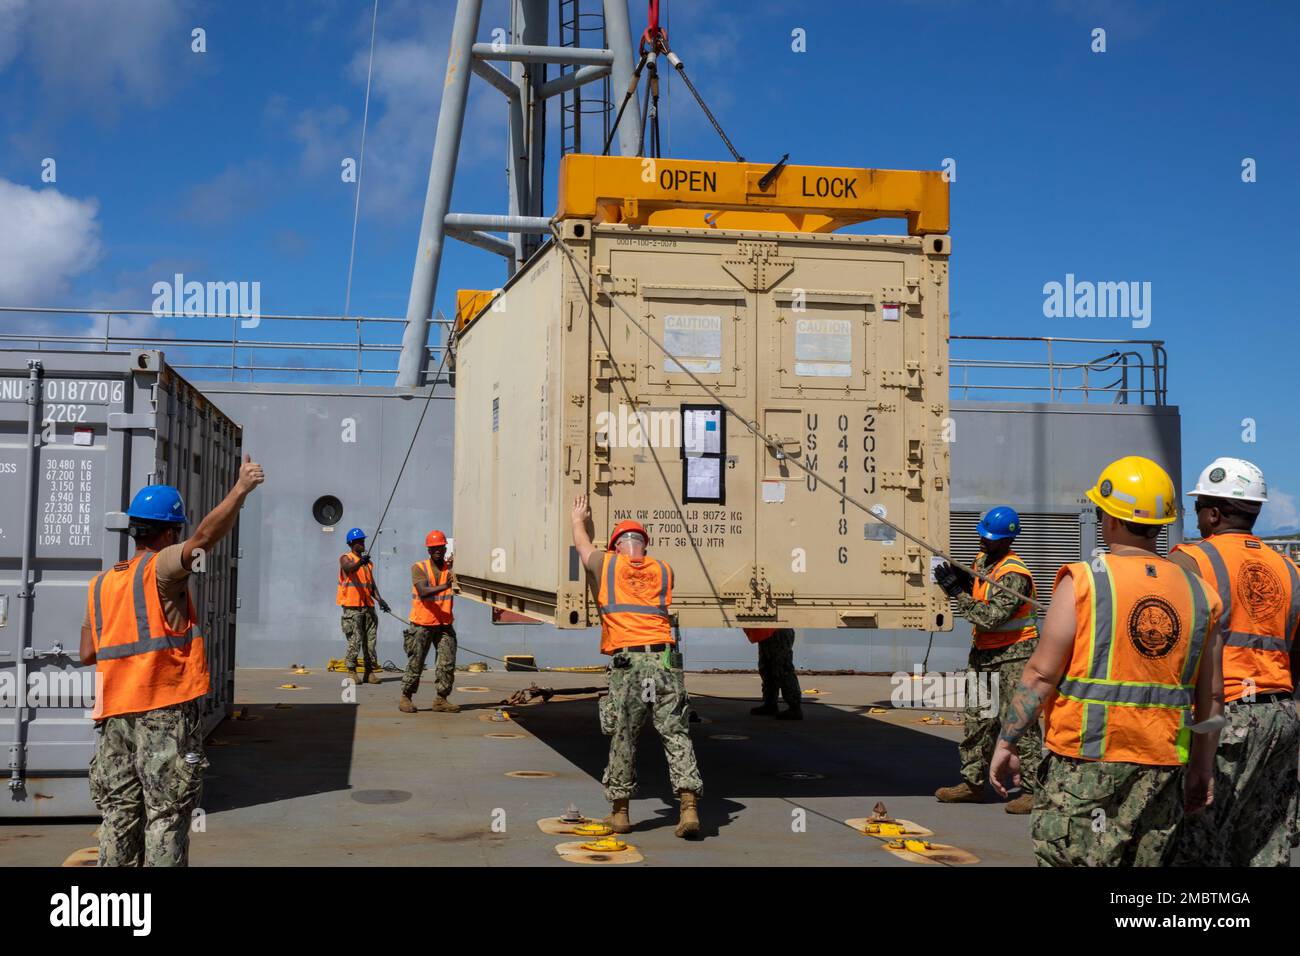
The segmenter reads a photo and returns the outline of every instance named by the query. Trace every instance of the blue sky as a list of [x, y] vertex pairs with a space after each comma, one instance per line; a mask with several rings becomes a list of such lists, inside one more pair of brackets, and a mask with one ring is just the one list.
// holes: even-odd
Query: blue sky
[[[1169, 400], [1183, 407], [1184, 485], [1216, 454], [1250, 457], [1266, 471], [1275, 493], [1264, 524], [1299, 526], [1300, 442], [1296, 442], [1293, 308], [1300, 206], [1300, 57], [1294, 55], [1300, 7], [1284, 2], [1022, 2], [736, 3], [668, 1], [670, 37], [702, 92], [746, 157], [814, 164], [934, 169], [953, 158], [952, 333], [1163, 339], [1169, 348]], [[263, 313], [342, 313], [356, 185], [340, 181], [340, 160], [358, 155], [371, 14], [371, 1], [0, 0], [0, 304], [150, 307], [152, 284], [181, 271], [188, 278], [261, 282]], [[443, 75], [452, 3], [381, 0], [351, 314], [403, 316]], [[504, 212], [504, 117], [499, 93], [475, 81], [453, 204], [455, 211]], [[1081, 280], [1150, 282], [1151, 325], [1135, 330], [1127, 318], [1045, 318], [1043, 286], [1069, 274]], [[674, 83], [665, 134], [671, 156], [726, 159], [721, 144]], [[451, 242], [436, 302], [450, 313], [456, 287], [494, 287], [504, 275], [495, 256]], [[480, 37], [505, 23], [505, 0], [486, 0]], [[348, 329], [280, 329], [267, 335], [347, 339]], [[141, 332], [187, 330], [148, 319], [128, 326]], [[191, 52], [193, 28], [206, 30], [206, 53]], [[45, 157], [57, 161], [55, 183], [40, 179]], [[1241, 181], [1245, 158], [1256, 161], [1257, 182]], [[806, 31], [806, 53], [791, 50], [794, 29]], [[1254, 419], [1256, 442], [1242, 442], [1243, 419]], [[1092, 52], [1095, 28], [1105, 29], [1105, 53]], [[370, 341], [396, 341], [397, 328], [377, 331]], [[630, 19], [638, 32], [645, 18], [639, 0]]]

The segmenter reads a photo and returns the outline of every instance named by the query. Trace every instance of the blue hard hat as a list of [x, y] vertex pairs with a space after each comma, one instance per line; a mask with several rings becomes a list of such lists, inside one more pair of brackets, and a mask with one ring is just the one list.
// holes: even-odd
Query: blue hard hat
[[997, 506], [988, 511], [981, 519], [977, 526], [977, 531], [980, 537], [989, 540], [1001, 540], [1014, 537], [1020, 532], [1020, 519], [1018, 513], [1012, 508], [1008, 506]]
[[347, 532], [346, 541], [349, 544], [359, 540], [365, 540], [366, 536], [365, 532], [360, 528], [354, 527]]
[[148, 485], [136, 493], [127, 512], [129, 517], [142, 520], [182, 524], [186, 522], [185, 505], [180, 492], [174, 487], [167, 485]]

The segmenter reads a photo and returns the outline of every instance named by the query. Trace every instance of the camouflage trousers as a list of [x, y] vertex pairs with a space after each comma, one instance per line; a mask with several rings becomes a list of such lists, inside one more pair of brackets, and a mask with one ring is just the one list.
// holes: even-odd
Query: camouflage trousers
[[418, 691], [428, 652], [432, 646], [435, 653], [435, 670], [434, 679], [436, 696], [445, 698], [453, 689], [457, 643], [455, 629], [450, 625], [440, 625], [428, 626], [412, 624], [404, 631], [404, 649], [408, 658], [401, 685], [401, 694], [411, 698]]
[[789, 707], [801, 708], [802, 696], [793, 657], [793, 647], [795, 636], [793, 629], [782, 628], [758, 643], [758, 668], [761, 679], [762, 693], [764, 703], [775, 705], [780, 695]]
[[[967, 700], [964, 717], [965, 735], [959, 747], [962, 779], [978, 787], [987, 780], [990, 764], [1001, 728], [1001, 719], [1012, 701], [1026, 662], [1037, 645], [1037, 640], [1028, 640], [1001, 649], [987, 650], [972, 648], [969, 659], [969, 672], [975, 675], [975, 680], [967, 684]], [[1024, 733], [1017, 745], [1021, 763], [1022, 790], [1026, 793], [1034, 793], [1039, 787], [1038, 779], [1042, 758], [1043, 738], [1039, 722], [1035, 721]], [[984, 698], [983, 690], [991, 691], [995, 679], [997, 692], [996, 713], [992, 713], [995, 702]]]
[[380, 667], [377, 656], [377, 639], [378, 617], [374, 607], [344, 607], [342, 613], [341, 628], [347, 643], [345, 663], [350, 670], [355, 670], [358, 657], [362, 656], [365, 671], [379, 671]]
[[1049, 752], [1040, 773], [1040, 783], [1031, 817], [1031, 834], [1035, 856], [1040, 866], [1120, 866], [1151, 867], [1168, 865], [1183, 812], [1185, 769], [1181, 766], [1155, 766], [1127, 763], [1078, 760]]
[[199, 700], [140, 713], [110, 717], [98, 722], [96, 747], [88, 773], [92, 800], [102, 814], [98, 866], [187, 866], [191, 817], [201, 798], [203, 770], [209, 765], [204, 755]]
[[1297, 762], [1300, 757], [1300, 723], [1292, 699], [1277, 702], [1231, 703], [1226, 706], [1227, 726], [1222, 730], [1216, 755], [1212, 805], [1205, 810], [1186, 818], [1179, 834], [1173, 866], [1289, 866], [1298, 797]]
[[611, 735], [608, 763], [602, 778], [606, 798], [611, 801], [633, 797], [637, 786], [635, 760], [637, 740], [648, 715], [661, 739], [666, 757], [673, 791], [689, 790], [700, 794], [702, 785], [689, 732], [688, 714], [689, 706], [682, 669], [665, 667], [662, 654], [621, 651], [614, 655], [609, 672], [609, 694], [600, 701], [602, 730]]

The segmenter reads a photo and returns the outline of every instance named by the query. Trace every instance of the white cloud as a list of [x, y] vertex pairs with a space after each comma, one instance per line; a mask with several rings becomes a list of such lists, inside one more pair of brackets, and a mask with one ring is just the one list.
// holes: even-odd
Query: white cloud
[[[452, 3], [419, 3], [397, 0], [381, 7], [374, 50], [374, 63], [362, 182], [362, 213], [369, 217], [407, 214], [420, 207], [424, 195], [445, 77]], [[299, 111], [295, 120], [283, 122], [302, 149], [301, 160], [304, 174], [338, 178], [344, 157], [360, 158], [361, 117], [370, 53], [370, 9], [367, 4], [355, 23], [356, 50], [343, 71], [347, 84], [328, 97], [349, 104], [311, 107]], [[499, 158], [504, 183], [506, 111], [504, 97], [480, 80], [472, 80], [460, 155], [461, 171], [493, 157]], [[282, 97], [267, 101], [266, 116], [275, 123], [287, 109]], [[492, 24], [486, 12], [482, 21], [485, 29]]]
[[0, 0], [0, 71], [16, 56], [21, 45], [20, 41], [29, 7], [28, 0]]
[[0, 305], [38, 305], [66, 291], [71, 279], [92, 267], [101, 255], [99, 205], [93, 198], [82, 200], [67, 196], [52, 188], [36, 190], [0, 178], [0, 221], [6, 225], [0, 232]]
[[0, 0], [0, 67], [21, 56], [39, 78], [44, 91], [68, 104], [128, 100], [156, 103], [176, 84], [178, 68], [186, 57], [199, 57], [190, 51], [190, 29], [203, 25], [194, 21], [192, 0], [133, 0], [115, 3], [79, 0]]
[[1284, 492], [1275, 487], [1269, 489], [1269, 498], [1260, 515], [1260, 526], [1257, 530], [1263, 533], [1269, 533], [1276, 530], [1300, 528], [1300, 505], [1294, 495]]

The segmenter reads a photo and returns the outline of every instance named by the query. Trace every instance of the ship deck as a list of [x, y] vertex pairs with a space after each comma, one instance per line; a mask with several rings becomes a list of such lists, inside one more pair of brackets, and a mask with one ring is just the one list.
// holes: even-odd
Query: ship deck
[[[554, 848], [575, 838], [547, 835], [537, 825], [574, 802], [587, 816], [607, 813], [600, 782], [609, 740], [599, 733], [594, 692], [564, 696], [563, 689], [604, 687], [604, 674], [459, 673], [452, 699], [463, 707], [459, 714], [430, 713], [429, 677], [417, 696], [418, 714], [398, 712], [400, 674], [384, 673], [382, 685], [359, 685], [356, 704], [342, 702], [341, 675], [314, 668], [303, 676], [279, 669], [238, 669], [238, 707], [244, 718], [223, 722], [209, 739], [203, 830], [192, 837], [191, 866], [359, 865], [570, 866]], [[637, 865], [788, 866], [830, 865], [917, 866], [884, 850], [882, 841], [852, 830], [844, 821], [868, 816], [881, 800], [892, 814], [934, 830], [931, 841], [969, 850], [984, 865], [1032, 865], [1028, 816], [1008, 816], [995, 796], [979, 805], [939, 805], [932, 795], [935, 787], [956, 782], [959, 726], [921, 723], [933, 711], [891, 708], [889, 678], [880, 676], [805, 676], [805, 719], [799, 723], [750, 716], [758, 691], [757, 675], [690, 673], [686, 682], [701, 721], [691, 728], [706, 788], [701, 803], [702, 841], [677, 840], [665, 761], [652, 728], [646, 727], [638, 751], [639, 796], [631, 804], [635, 831], [625, 838], [645, 859]], [[9, 865], [59, 865], [78, 850], [95, 845], [95, 819], [9, 822], [0, 825], [0, 861]], [[550, 701], [505, 708], [513, 720], [493, 721], [499, 702], [535, 682], [558, 692]], [[539, 771], [546, 776], [507, 777], [514, 771]]]

